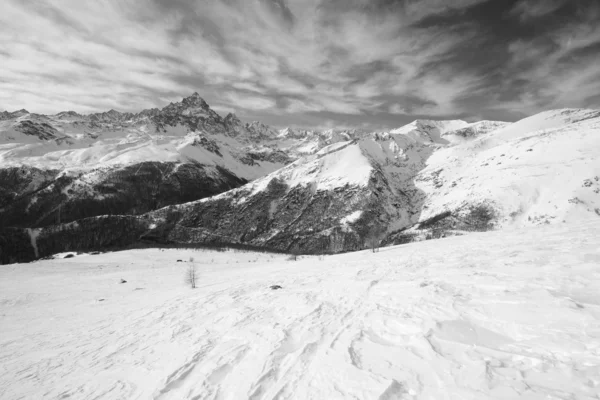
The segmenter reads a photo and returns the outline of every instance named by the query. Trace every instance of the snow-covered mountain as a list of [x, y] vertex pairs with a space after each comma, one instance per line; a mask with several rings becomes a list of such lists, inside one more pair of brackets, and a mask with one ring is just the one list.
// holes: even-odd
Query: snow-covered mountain
[[172, 103], [162, 109], [145, 110], [139, 113], [122, 113], [112, 110], [102, 113], [83, 115], [69, 111], [50, 116], [30, 113], [26, 110], [0, 113], [0, 226], [38, 227], [102, 214], [139, 214], [168, 205], [194, 200], [223, 192], [278, 169], [295, 159], [273, 144], [277, 132], [260, 123], [243, 124], [233, 113], [222, 119], [197, 93], [177, 103]]
[[[254, 158], [273, 156], [273, 149], [294, 148], [296, 158], [303, 143], [308, 149], [305, 156], [233, 190], [149, 212], [141, 217], [114, 218], [106, 217], [81, 224], [60, 225], [39, 231], [36, 236], [38, 249], [44, 254], [76, 248], [101, 247], [111, 243], [130, 243], [140, 240], [188, 243], [237, 243], [302, 252], [333, 252], [361, 249], [374, 236], [386, 243], [398, 243], [477, 230], [587, 219], [600, 217], [600, 111], [575, 109], [545, 112], [512, 124], [490, 121], [471, 123], [463, 121], [417, 121], [393, 131], [354, 135], [339, 131], [320, 132], [286, 129], [278, 132], [255, 125], [255, 133], [232, 132], [216, 135], [186, 134], [183, 146], [195, 151], [194, 141], [201, 140], [202, 151], [229, 143], [233, 152], [236, 145], [242, 145], [240, 135], [255, 150]], [[99, 239], [89, 239], [106, 224], [111, 226], [111, 233]], [[18, 233], [11, 240], [30, 240], [30, 234]], [[227, 116], [230, 126], [243, 127], [233, 116]], [[55, 240], [69, 236], [69, 240]]]
[[399, 128], [389, 131], [393, 134], [400, 134], [408, 136], [415, 140], [422, 142], [429, 143], [447, 144], [447, 141], [441, 138], [442, 134], [467, 128], [470, 124], [465, 121], [459, 120], [438, 121], [434, 120], [416, 120], [411, 123]]
[[567, 221], [600, 217], [600, 111], [577, 109], [565, 109], [544, 112], [503, 127], [461, 144], [440, 149], [428, 160], [426, 168], [419, 173], [415, 180], [417, 187], [426, 195], [420, 220], [433, 217], [443, 212], [461, 209], [470, 203], [487, 204], [494, 212], [497, 226], [526, 225]]
[[[276, 161], [270, 160], [270, 156], [264, 150], [260, 152], [263, 159], [259, 160], [252, 156], [253, 146], [257, 140], [272, 139], [277, 133], [260, 123], [243, 124], [233, 113], [223, 118], [213, 111], [196, 92], [178, 103], [172, 103], [160, 110], [156, 109], [145, 110], [136, 114], [112, 111], [84, 116], [73, 112], [64, 112], [51, 116], [31, 114], [24, 110], [13, 113], [4, 113], [0, 125], [0, 163], [4, 166], [20, 166], [24, 165], [47, 169], [77, 169], [129, 165], [141, 162], [158, 162], [193, 163], [224, 168], [246, 180], [254, 179], [278, 168], [291, 160], [281, 163], [282, 153], [278, 148], [270, 148]], [[249, 157], [257, 162], [249, 163]]]
[[[441, 236], [459, 231], [486, 230], [495, 228], [600, 218], [600, 113], [592, 110], [558, 110], [540, 114], [513, 124], [485, 123], [472, 125], [459, 122], [420, 123], [417, 131], [411, 126], [383, 134], [377, 134], [361, 139], [334, 144], [242, 187], [217, 196], [159, 211], [152, 215], [160, 219], [171, 218], [178, 220], [167, 237], [172, 241], [215, 242], [223, 240], [304, 252], [349, 250], [362, 248], [374, 230], [385, 231], [387, 243], [400, 243], [421, 236]], [[463, 136], [464, 141], [443, 143], [443, 136], [461, 135], [460, 131], [470, 128], [480, 133]], [[495, 130], [485, 128], [490, 126], [501, 127]]]

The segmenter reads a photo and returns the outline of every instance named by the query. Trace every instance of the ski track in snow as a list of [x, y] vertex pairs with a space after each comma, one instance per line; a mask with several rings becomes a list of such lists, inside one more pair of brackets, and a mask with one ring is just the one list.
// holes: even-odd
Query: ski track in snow
[[[295, 263], [280, 255], [235, 252], [139, 250], [0, 266], [0, 399], [377, 399], [600, 399], [600, 221], [463, 236], [337, 256], [303, 257]], [[200, 279], [196, 291], [185, 286], [183, 274], [188, 264], [175, 261], [195, 257]], [[274, 283], [284, 287], [280, 290], [269, 290]]]

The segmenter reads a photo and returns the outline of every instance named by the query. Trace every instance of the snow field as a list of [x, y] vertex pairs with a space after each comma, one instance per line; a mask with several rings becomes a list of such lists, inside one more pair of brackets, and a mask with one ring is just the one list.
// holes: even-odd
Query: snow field
[[[182, 250], [138, 250], [0, 266], [0, 399], [347, 399], [598, 399], [600, 384], [600, 221], [474, 234], [383, 249], [378, 254], [366, 251], [322, 258], [308, 256], [294, 262], [282, 255]], [[183, 282], [188, 257], [195, 257], [200, 286], [194, 291]], [[269, 290], [275, 284], [283, 286], [282, 290]]]

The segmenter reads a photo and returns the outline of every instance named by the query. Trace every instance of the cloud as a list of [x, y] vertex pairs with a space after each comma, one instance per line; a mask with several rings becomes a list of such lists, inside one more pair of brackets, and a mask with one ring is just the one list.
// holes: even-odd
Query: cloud
[[243, 94], [236, 92], [227, 92], [224, 97], [231, 103], [229, 103], [231, 107], [240, 107], [244, 109], [251, 110], [260, 110], [271, 109], [276, 107], [276, 101], [270, 98], [259, 96]]
[[306, 124], [317, 127], [334, 122], [396, 127], [416, 117], [453, 118], [516, 118], [550, 107], [598, 105], [599, 80], [595, 70], [600, 52], [600, 31], [594, 21], [600, 20], [600, 8], [595, 0], [524, 0], [507, 2], [503, 0], [242, 0], [104, 0], [95, 2], [76, 0], [4, 0], [0, 22], [0, 109], [26, 108], [39, 112], [56, 112], [66, 109], [88, 112], [112, 108], [130, 111], [163, 106], [197, 90], [216, 110], [235, 110], [240, 116], [278, 125]]
[[520, 0], [511, 11], [511, 12], [523, 20], [528, 20], [545, 16], [556, 11], [565, 5], [570, 0]]

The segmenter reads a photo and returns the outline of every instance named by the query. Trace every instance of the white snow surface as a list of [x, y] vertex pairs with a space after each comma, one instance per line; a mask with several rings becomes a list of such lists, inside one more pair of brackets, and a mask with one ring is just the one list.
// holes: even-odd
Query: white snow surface
[[[0, 166], [13, 166], [28, 165], [40, 168], [75, 169], [82, 170], [128, 165], [149, 161], [166, 162], [194, 162], [209, 166], [217, 166], [225, 168], [239, 177], [252, 180], [281, 168], [285, 164], [260, 161], [251, 166], [240, 161], [247, 149], [247, 145], [224, 135], [213, 135], [202, 132], [191, 132], [184, 126], [169, 127], [165, 132], [156, 132], [154, 126], [150, 124], [126, 128], [89, 133], [86, 129], [68, 124], [62, 125], [55, 121], [55, 125], [62, 129], [61, 141], [51, 140], [46, 141], [9, 129], [10, 121], [0, 121]], [[219, 154], [210, 151], [196, 142], [200, 137], [206, 137], [218, 147]]]
[[[329, 190], [343, 186], [363, 187], [368, 184], [373, 167], [362, 146], [356, 145], [356, 142], [347, 141], [333, 144], [319, 150], [316, 154], [306, 156], [262, 178], [256, 180], [240, 188], [224, 193], [218, 196], [229, 196], [238, 191], [245, 191], [249, 189], [251, 195], [258, 193], [266, 188], [271, 181], [275, 178], [286, 184], [291, 188], [298, 186], [311, 186], [315, 191], [322, 190]], [[202, 199], [206, 201], [210, 199]]]
[[[381, 249], [379, 253], [361, 252], [320, 258], [306, 256], [291, 262], [285, 256], [253, 253], [177, 250], [136, 250], [0, 266], [0, 396], [3, 400], [34, 399], [462, 399], [598, 399], [600, 385], [600, 220], [476, 234]], [[195, 257], [200, 280], [195, 291], [184, 284], [184, 275], [190, 256]], [[281, 290], [271, 290], [270, 285], [281, 285]]]
[[408, 136], [415, 140], [426, 143], [430, 142], [435, 143], [448, 143], [440, 137], [445, 133], [465, 128], [471, 125], [467, 122], [462, 120], [416, 120], [411, 123], [396, 129], [389, 131], [393, 134], [400, 134]]
[[426, 201], [421, 220], [448, 210], [458, 209], [467, 202], [474, 203], [493, 203], [498, 210], [501, 226], [534, 224], [581, 220], [600, 217], [600, 111], [580, 109], [568, 109], [544, 112], [509, 125], [464, 143], [439, 149], [427, 161], [427, 167], [420, 172], [416, 180], [418, 188], [426, 194]]

